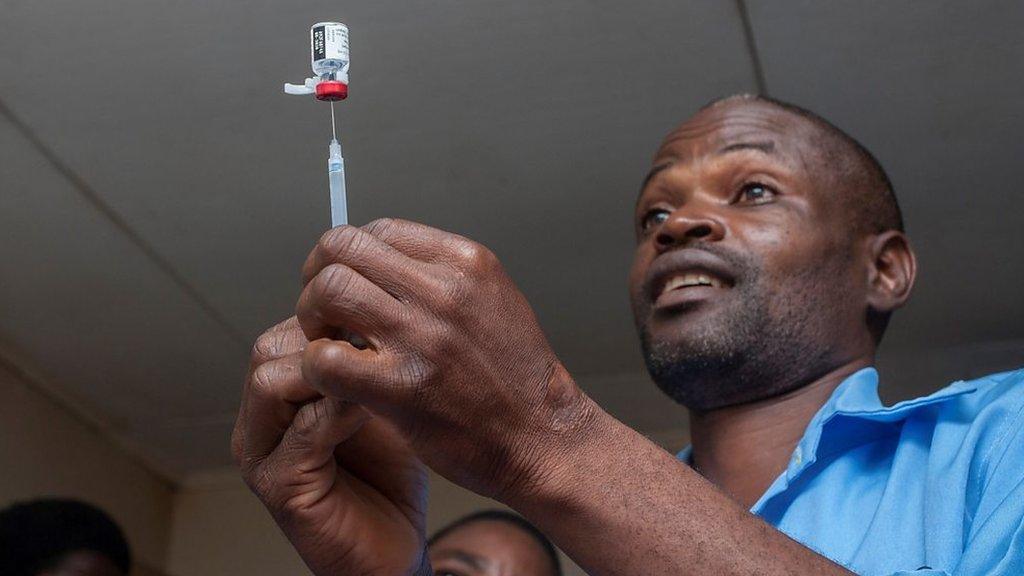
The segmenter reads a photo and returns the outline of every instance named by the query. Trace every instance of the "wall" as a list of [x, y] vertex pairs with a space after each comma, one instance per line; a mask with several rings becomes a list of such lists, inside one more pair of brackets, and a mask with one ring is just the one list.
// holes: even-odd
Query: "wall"
[[166, 566], [168, 573], [174, 576], [220, 576], [230, 574], [258, 574], [262, 576], [302, 576], [310, 573], [257, 499], [248, 490], [235, 471], [226, 470], [215, 477], [181, 488], [176, 500]]
[[137, 567], [133, 576], [157, 576], [163, 573], [174, 495], [171, 486], [116, 448], [83, 420], [73, 415], [30, 384], [10, 365], [0, 361], [0, 507], [12, 502], [44, 496], [74, 497], [95, 504], [109, 513], [123, 528], [135, 555]]

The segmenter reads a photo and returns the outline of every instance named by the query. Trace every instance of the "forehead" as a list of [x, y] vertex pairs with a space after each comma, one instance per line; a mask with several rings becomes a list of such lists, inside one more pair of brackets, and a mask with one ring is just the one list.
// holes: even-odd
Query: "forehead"
[[447, 548], [455, 548], [498, 561], [510, 561], [514, 563], [532, 565], [539, 560], [546, 561], [546, 554], [531, 536], [518, 527], [504, 521], [478, 520], [457, 528], [434, 543], [431, 551]]
[[686, 162], [713, 155], [738, 144], [764, 144], [770, 146], [772, 152], [782, 160], [803, 163], [811, 149], [811, 143], [814, 131], [809, 121], [795, 114], [765, 102], [739, 100], [735, 101], [725, 101], [701, 111], [686, 121], [665, 137], [655, 156], [654, 163], [658, 164], [665, 161]]

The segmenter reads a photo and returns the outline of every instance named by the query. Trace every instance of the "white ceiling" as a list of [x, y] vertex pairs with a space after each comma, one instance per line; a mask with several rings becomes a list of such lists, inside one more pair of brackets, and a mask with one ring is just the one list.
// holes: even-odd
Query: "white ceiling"
[[228, 463], [227, 440], [249, 343], [261, 329], [289, 314], [299, 287], [297, 269], [328, 221], [324, 163], [330, 123], [326, 105], [280, 93], [281, 84], [308, 75], [307, 27], [317, 20], [340, 19], [352, 28], [352, 96], [338, 107], [353, 220], [360, 222], [384, 215], [410, 218], [471, 236], [495, 249], [535, 307], [557, 351], [590, 392], [614, 413], [646, 432], [678, 428], [685, 416], [645, 381], [626, 300], [625, 276], [632, 250], [630, 215], [639, 181], [662, 134], [715, 96], [766, 86], [769, 92], [819, 111], [868, 144], [892, 173], [924, 268], [915, 301], [894, 323], [881, 363], [895, 398], [933, 388], [949, 378], [1024, 362], [1024, 258], [1020, 222], [1024, 198], [1016, 189], [1023, 127], [1024, 7], [1018, 2], [747, 2], [752, 40], [745, 36], [740, 4], [730, 1], [624, 3], [607, 0], [434, 2], [105, 2], [0, 0], [0, 350], [172, 479]]

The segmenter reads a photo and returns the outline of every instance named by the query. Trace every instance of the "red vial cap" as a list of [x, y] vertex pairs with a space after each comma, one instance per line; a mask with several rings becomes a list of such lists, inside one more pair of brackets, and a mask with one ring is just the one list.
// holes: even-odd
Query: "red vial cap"
[[318, 100], [325, 101], [338, 101], [347, 98], [348, 92], [348, 88], [346, 84], [336, 81], [324, 81], [317, 84], [315, 88], [315, 95]]

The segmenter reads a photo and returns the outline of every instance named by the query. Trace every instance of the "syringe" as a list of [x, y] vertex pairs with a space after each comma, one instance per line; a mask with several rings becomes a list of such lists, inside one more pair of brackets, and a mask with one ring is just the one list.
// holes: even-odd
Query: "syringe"
[[311, 64], [314, 77], [306, 78], [302, 84], [284, 84], [284, 93], [300, 95], [315, 95], [317, 100], [331, 102], [332, 137], [329, 146], [328, 170], [331, 208], [332, 227], [348, 224], [344, 169], [344, 162], [336, 133], [334, 109], [333, 105], [334, 101], [343, 100], [348, 96], [349, 66], [349, 34], [347, 26], [339, 22], [318, 22], [310, 28]]
[[333, 102], [331, 102], [332, 120], [332, 137], [329, 147], [328, 172], [329, 180], [331, 211], [332, 227], [348, 224], [344, 166], [344, 162], [341, 152], [341, 147], [336, 137]]

